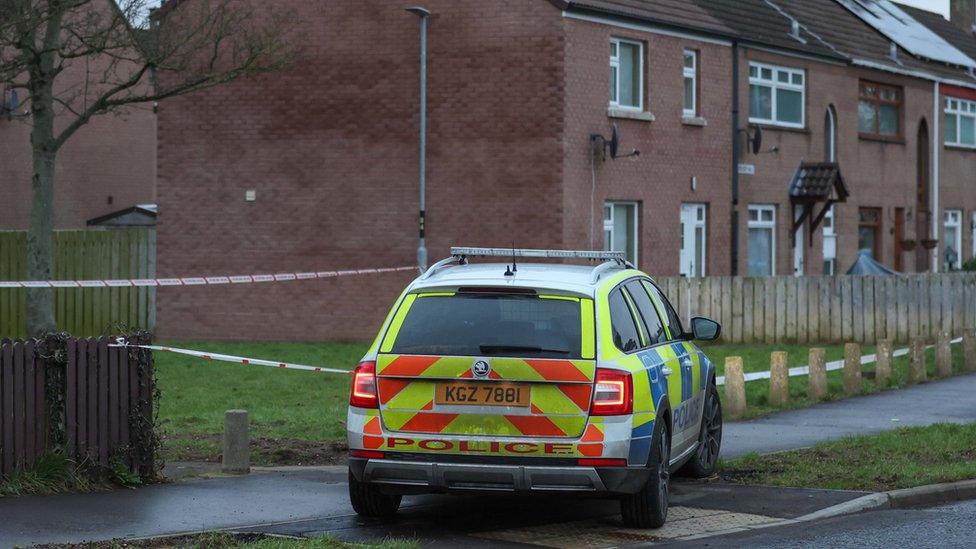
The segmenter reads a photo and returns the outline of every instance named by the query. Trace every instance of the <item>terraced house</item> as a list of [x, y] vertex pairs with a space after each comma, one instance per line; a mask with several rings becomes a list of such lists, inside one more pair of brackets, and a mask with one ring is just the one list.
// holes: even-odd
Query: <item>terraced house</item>
[[[975, 253], [976, 175], [974, 1], [954, 0], [954, 20], [878, 0], [429, 0], [429, 140], [426, 230], [432, 259], [446, 255], [450, 245], [623, 249], [641, 268], [657, 276], [843, 274], [863, 248], [896, 271], [956, 269]], [[419, 84], [417, 18], [405, 10], [417, 2], [338, 0], [326, 3], [274, 0], [267, 8], [296, 11], [300, 53], [294, 66], [283, 74], [253, 78], [190, 97], [167, 100], [159, 109], [159, 271], [164, 275], [347, 268], [412, 264], [417, 246]], [[369, 335], [405, 281], [406, 275], [338, 282], [326, 288], [300, 284], [257, 293], [235, 288], [160, 290], [159, 329], [170, 337], [357, 338]]]

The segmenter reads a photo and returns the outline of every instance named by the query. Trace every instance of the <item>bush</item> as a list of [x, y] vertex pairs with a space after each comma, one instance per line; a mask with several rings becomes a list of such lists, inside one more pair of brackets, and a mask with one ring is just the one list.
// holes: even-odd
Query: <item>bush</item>
[[974, 257], [969, 260], [963, 263], [960, 270], [967, 271], [976, 271], [976, 257]]

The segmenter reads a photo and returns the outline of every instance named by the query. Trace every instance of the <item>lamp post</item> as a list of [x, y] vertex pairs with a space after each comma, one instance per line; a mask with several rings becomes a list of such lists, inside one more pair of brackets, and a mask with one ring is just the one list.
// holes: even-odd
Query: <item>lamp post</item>
[[427, 123], [427, 43], [429, 11], [421, 6], [407, 7], [407, 11], [416, 15], [420, 18], [420, 110], [419, 117], [420, 121], [419, 138], [419, 239], [417, 253], [418, 268], [422, 271], [427, 268], [427, 254], [425, 228], [426, 208], [426, 173]]

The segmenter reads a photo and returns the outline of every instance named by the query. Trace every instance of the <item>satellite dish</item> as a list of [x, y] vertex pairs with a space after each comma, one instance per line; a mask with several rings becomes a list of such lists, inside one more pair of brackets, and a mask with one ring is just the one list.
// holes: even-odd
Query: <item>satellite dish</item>
[[763, 138], [762, 130], [760, 126], [756, 126], [753, 134], [750, 140], [750, 142], [753, 154], [755, 155], [759, 154], [762, 146]]
[[612, 159], [616, 159], [618, 155], [620, 139], [619, 138], [619, 134], [617, 124], [613, 124], [612, 133], [611, 138], [609, 144], [610, 152], [610, 156]]

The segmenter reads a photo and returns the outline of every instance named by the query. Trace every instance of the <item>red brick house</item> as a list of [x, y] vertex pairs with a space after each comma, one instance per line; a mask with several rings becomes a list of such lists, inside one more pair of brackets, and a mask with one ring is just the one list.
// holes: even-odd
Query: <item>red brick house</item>
[[[937, 202], [957, 204], [967, 217], [976, 209], [976, 193], [966, 180], [976, 171], [976, 154], [963, 147], [940, 154], [938, 195], [931, 171], [935, 105], [936, 81], [944, 91], [976, 88], [965, 68], [919, 59], [891, 41], [836, 0], [496, 0], [430, 0], [430, 51], [427, 228], [431, 261], [446, 255], [451, 244], [624, 249], [641, 268], [655, 275], [793, 274], [795, 256], [803, 274], [823, 272], [825, 242], [833, 272], [845, 270], [866, 243], [881, 261], [911, 271], [933, 259], [894, 249], [927, 227], [927, 238], [942, 233], [930, 214], [922, 224], [915, 212], [939, 212]], [[165, 101], [159, 110], [159, 271], [162, 276], [207, 275], [404, 265], [415, 263], [417, 215], [418, 38], [416, 17], [404, 11], [415, 2], [341, 0], [325, 3], [278, 0], [274, 9], [295, 10], [303, 42], [292, 70], [250, 79], [199, 94]], [[343, 339], [369, 337], [410, 274], [248, 287], [160, 289], [158, 321], [163, 336], [192, 338]], [[837, 160], [851, 196], [829, 218], [835, 237], [819, 228], [794, 251], [789, 186], [802, 162]], [[858, 97], [863, 83], [883, 84], [897, 91], [896, 128], [861, 128], [860, 111], [880, 108], [880, 97]], [[617, 126], [621, 158], [607, 159], [603, 145]], [[764, 129], [761, 154], [748, 153], [745, 138]], [[921, 205], [918, 191], [923, 178], [928, 190]], [[931, 137], [919, 139], [923, 122]]]

